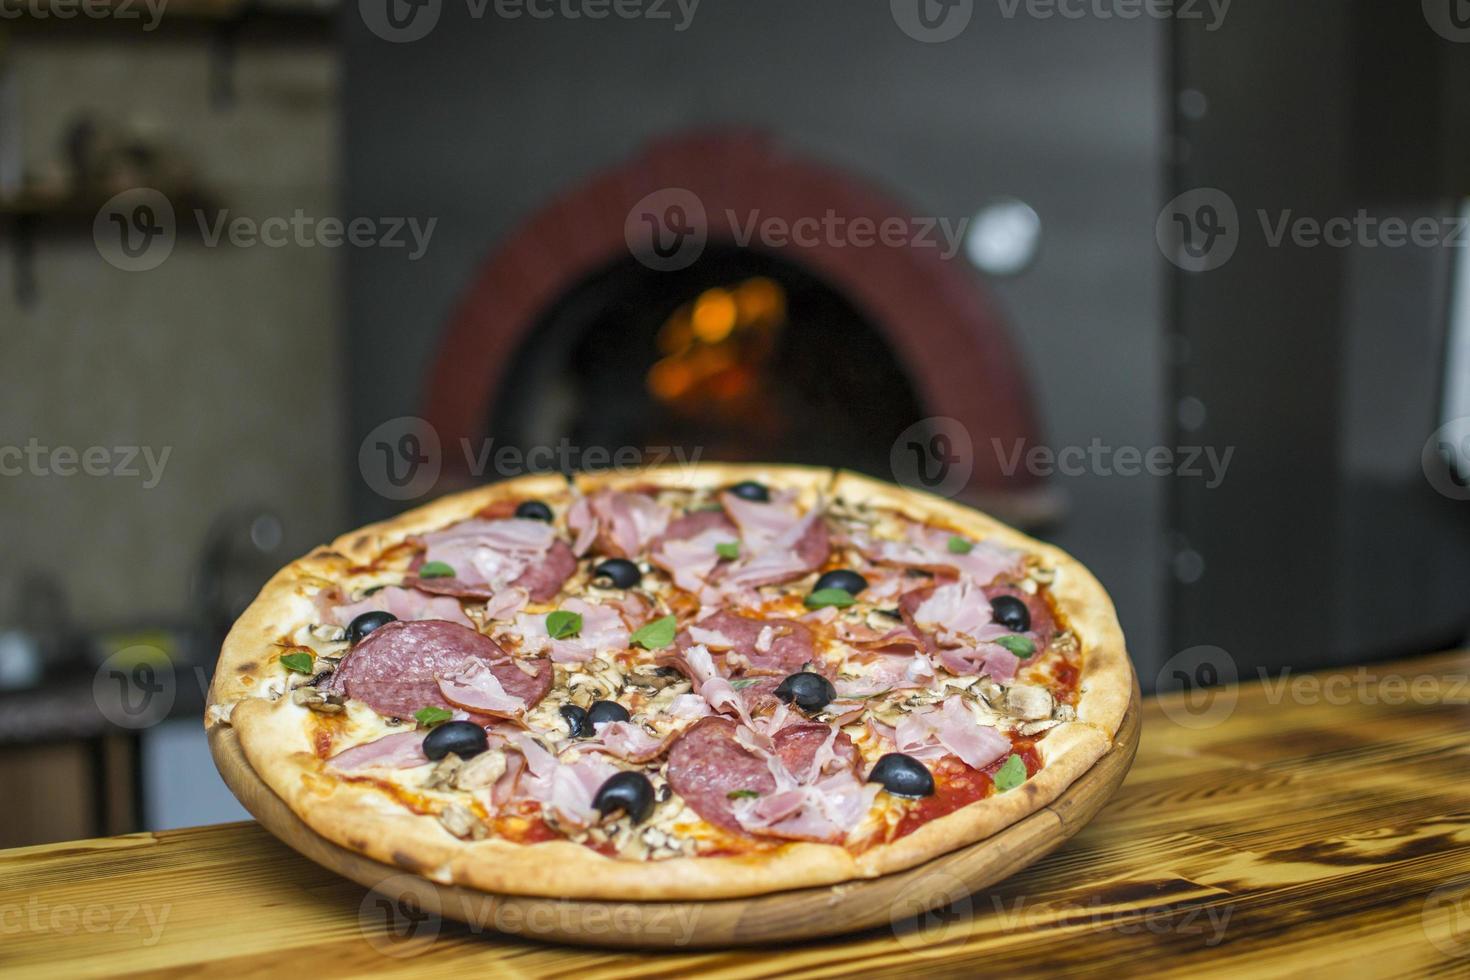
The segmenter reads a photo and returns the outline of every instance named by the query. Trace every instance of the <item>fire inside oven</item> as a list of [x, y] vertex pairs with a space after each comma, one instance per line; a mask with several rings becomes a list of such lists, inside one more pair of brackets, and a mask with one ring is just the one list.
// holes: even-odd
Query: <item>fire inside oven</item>
[[506, 369], [488, 427], [497, 444], [531, 448], [569, 443], [577, 449], [633, 450], [650, 459], [666, 446], [708, 459], [803, 462], [885, 472], [892, 437], [925, 414], [895, 354], [872, 323], [836, 290], [784, 259], [733, 247], [712, 247], [690, 268], [676, 272], [651, 270], [629, 257], [572, 287], [541, 318]]

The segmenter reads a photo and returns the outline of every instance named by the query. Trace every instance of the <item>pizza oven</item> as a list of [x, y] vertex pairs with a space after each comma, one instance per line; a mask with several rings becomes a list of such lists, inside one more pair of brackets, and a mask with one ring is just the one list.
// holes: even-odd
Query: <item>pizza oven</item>
[[[891, 476], [895, 440], [906, 431], [921, 455], [945, 453], [952, 423], [920, 424], [934, 417], [955, 420], [972, 441], [1035, 442], [1037, 422], [1026, 371], [995, 305], [964, 258], [906, 244], [851, 244], [843, 236], [752, 234], [753, 222], [780, 229], [820, 216], [836, 228], [878, 227], [913, 209], [839, 165], [792, 151], [771, 135], [743, 130], [661, 137], [622, 162], [557, 194], [504, 240], [492, 243], [456, 305], [425, 374], [423, 414], [445, 445], [515, 448], [530, 469], [681, 459], [760, 460], [841, 466]], [[1005, 474], [995, 454], [966, 454], [975, 458], [968, 480], [955, 493], [1019, 516], [1038, 510], [1037, 480], [1023, 471]], [[450, 486], [482, 480], [475, 453], [449, 452], [443, 478]]]

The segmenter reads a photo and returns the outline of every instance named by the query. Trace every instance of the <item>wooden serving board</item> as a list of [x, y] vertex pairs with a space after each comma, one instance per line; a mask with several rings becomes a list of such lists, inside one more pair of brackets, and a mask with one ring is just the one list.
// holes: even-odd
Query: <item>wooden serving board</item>
[[208, 733], [213, 757], [227, 785], [264, 827], [303, 856], [377, 892], [409, 920], [441, 915], [479, 927], [538, 939], [593, 946], [690, 948], [760, 944], [821, 937], [897, 923], [956, 901], [1006, 879], [1056, 849], [1095, 816], [1123, 782], [1137, 750], [1140, 734], [1140, 696], [1135, 676], [1133, 697], [1111, 750], [1053, 803], [989, 838], [909, 870], [877, 878], [753, 897], [699, 902], [589, 901], [491, 894], [457, 886], [442, 885], [349, 851], [315, 833], [261, 780], [246, 760], [232, 728], [219, 724]]

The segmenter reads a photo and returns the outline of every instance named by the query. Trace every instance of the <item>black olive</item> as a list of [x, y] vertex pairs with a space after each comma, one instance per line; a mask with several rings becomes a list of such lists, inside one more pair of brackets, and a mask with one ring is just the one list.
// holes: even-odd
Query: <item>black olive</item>
[[902, 615], [901, 611], [895, 608], [896, 609], [877, 610], [878, 615], [879, 615], [892, 620], [902, 620]]
[[396, 621], [397, 617], [385, 611], [369, 611], [359, 615], [352, 620], [347, 629], [347, 638], [350, 644], [355, 646], [375, 630], [389, 623]]
[[887, 792], [896, 796], [919, 798], [933, 795], [935, 788], [933, 776], [923, 764], [910, 756], [898, 753], [889, 753], [881, 757], [870, 772], [867, 781], [880, 783]]
[[577, 738], [585, 738], [595, 736], [595, 731], [589, 718], [587, 710], [575, 704], [564, 704], [559, 711], [567, 723], [571, 737]]
[[451, 753], [458, 755], [463, 760], [484, 752], [488, 746], [487, 735], [481, 726], [469, 721], [451, 721], [439, 725], [432, 729], [423, 741], [422, 752], [431, 760], [439, 760]]
[[634, 823], [642, 822], [652, 809], [654, 801], [654, 790], [648, 778], [641, 773], [633, 771], [623, 771], [609, 778], [594, 795], [593, 806], [605, 816], [618, 812], [627, 813]]
[[514, 513], [517, 518], [545, 521], [549, 523], [553, 521], [553, 513], [547, 504], [538, 500], [527, 500], [518, 505]]
[[630, 716], [626, 708], [614, 701], [604, 700], [593, 701], [587, 712], [587, 718], [592, 725], [609, 722], [628, 721]]
[[751, 481], [743, 481], [728, 488], [731, 494], [745, 500], [757, 502], [769, 502], [770, 496], [768, 488], [759, 482]]
[[1013, 632], [1021, 633], [1030, 629], [1031, 621], [1029, 610], [1025, 603], [1018, 598], [1010, 595], [998, 595], [990, 600], [995, 621]]
[[621, 589], [635, 588], [641, 581], [641, 573], [636, 564], [626, 559], [607, 559], [593, 568], [594, 584]]
[[813, 591], [819, 591], [825, 589], [842, 589], [855, 597], [868, 587], [869, 583], [862, 575], [847, 569], [838, 569], [827, 572], [820, 576], [813, 587]]
[[836, 697], [835, 689], [831, 682], [819, 674], [804, 671], [787, 676], [775, 689], [774, 693], [782, 702], [795, 703], [798, 708], [809, 714], [819, 711]]

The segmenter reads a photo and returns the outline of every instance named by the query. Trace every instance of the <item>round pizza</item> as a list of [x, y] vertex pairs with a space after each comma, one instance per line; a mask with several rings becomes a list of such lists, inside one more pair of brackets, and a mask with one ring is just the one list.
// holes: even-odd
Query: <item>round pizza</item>
[[987, 837], [1051, 802], [1110, 748], [1132, 695], [1133, 676], [1111, 600], [1089, 572], [1066, 554], [961, 505], [840, 470], [708, 464], [617, 475], [529, 476], [461, 493], [347, 535], [279, 571], [228, 634], [211, 688], [206, 725], [231, 725], [250, 767], [313, 831], [343, 847], [429, 879], [500, 893], [586, 899], [706, 899], [750, 895], [886, 875]]

